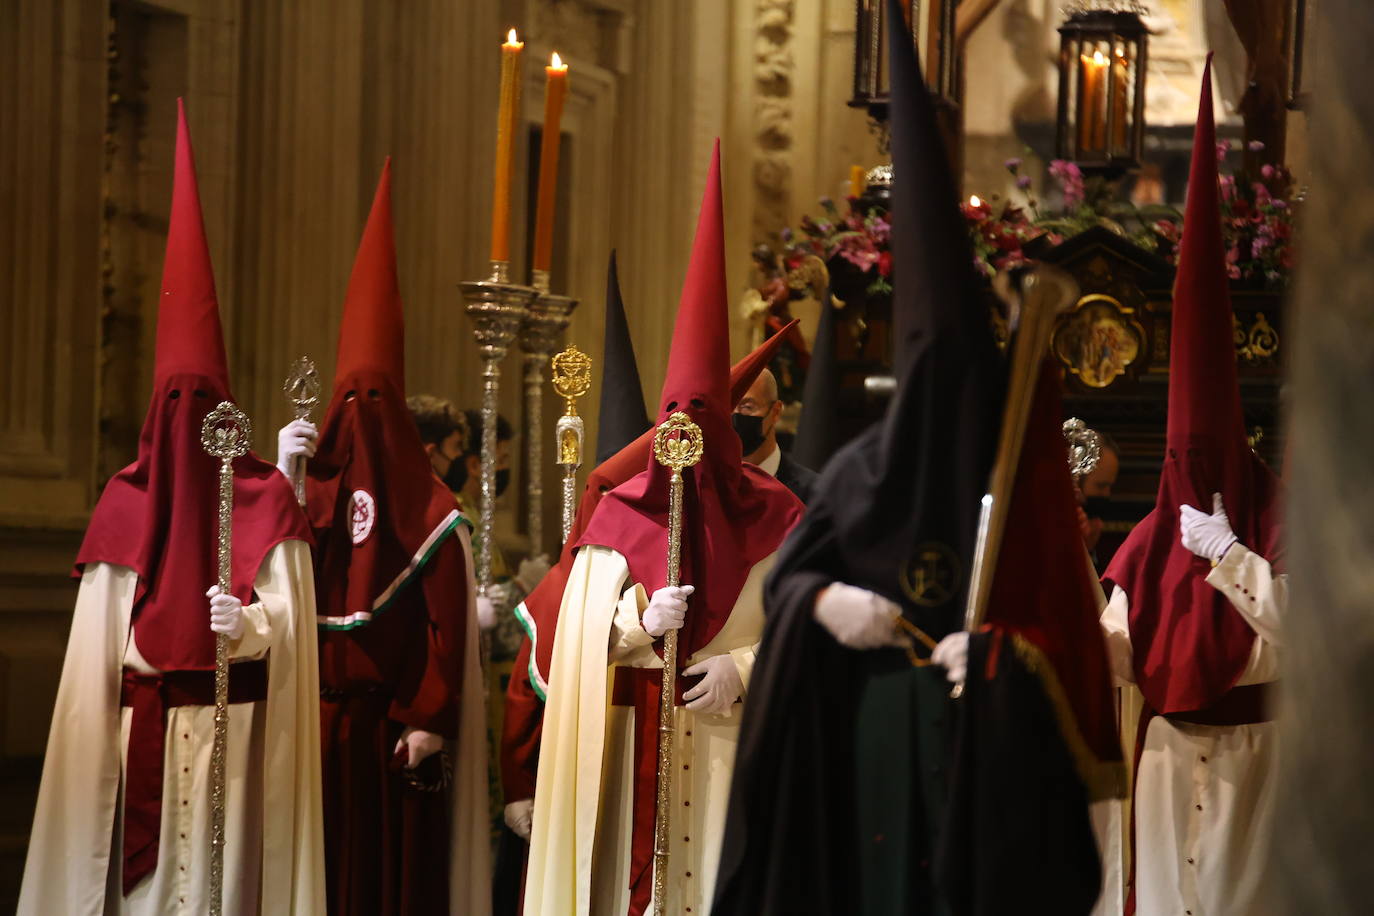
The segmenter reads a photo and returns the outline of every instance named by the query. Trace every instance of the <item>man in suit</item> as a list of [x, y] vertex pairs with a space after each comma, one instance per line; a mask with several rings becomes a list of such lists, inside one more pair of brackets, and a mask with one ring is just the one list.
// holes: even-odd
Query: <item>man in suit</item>
[[815, 471], [796, 462], [779, 448], [776, 436], [778, 420], [782, 409], [776, 378], [766, 367], [734, 409], [732, 423], [741, 440], [745, 461], [758, 466], [776, 478], [805, 504], [809, 499], [817, 475]]

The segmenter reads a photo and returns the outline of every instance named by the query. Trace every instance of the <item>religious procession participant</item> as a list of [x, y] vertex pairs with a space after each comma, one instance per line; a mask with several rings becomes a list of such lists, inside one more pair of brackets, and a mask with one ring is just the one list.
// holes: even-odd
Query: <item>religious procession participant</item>
[[1155, 509], [1128, 536], [1103, 576], [1113, 593], [1102, 620], [1118, 677], [1139, 686], [1146, 707], [1139, 723], [1134, 796], [1134, 896], [1137, 914], [1254, 914], [1268, 911], [1261, 886], [1269, 859], [1262, 852], [1272, 829], [1278, 733], [1269, 706], [1270, 685], [1276, 678], [1287, 582], [1273, 573], [1282, 555], [1279, 480], [1247, 445], [1232, 340], [1232, 315], [1221, 230], [1210, 61], [1203, 77], [1172, 315], [1166, 450]]
[[81, 583], [54, 716], [18, 909], [20, 914], [203, 914], [210, 910], [211, 792], [216, 635], [228, 636], [230, 657], [223, 913], [319, 913], [325, 900], [319, 782], [317, 672], [307, 525], [285, 478], [251, 452], [233, 461], [232, 566], [230, 591], [216, 589], [219, 463], [201, 445], [202, 423], [213, 408], [232, 397], [185, 110], [179, 102], [173, 193], [158, 318], [153, 394], [135, 461], [112, 478], [97, 504], [76, 562]]
[[660, 424], [681, 411], [700, 427], [705, 445], [700, 462], [683, 473], [681, 587], [666, 587], [669, 513], [669, 470], [650, 458], [644, 471], [602, 498], [581, 538], [564, 594], [554, 638], [537, 781], [525, 905], [526, 914], [643, 913], [650, 907], [653, 880], [659, 684], [662, 665], [656, 642], [670, 629], [678, 630], [680, 675], [689, 679], [674, 691], [684, 705], [674, 707], [671, 817], [664, 912], [705, 913], [713, 893], [724, 807], [741, 716], [737, 705], [747, 691], [762, 623], [761, 584], [779, 544], [801, 514], [800, 502], [772, 478], [744, 462], [729, 420], [728, 316], [718, 144], [712, 159], [658, 414]]
[[899, 4], [889, 3], [892, 104], [894, 293], [893, 310], [897, 391], [884, 419], [835, 454], [823, 470], [803, 521], [789, 538], [766, 585], [768, 616], [740, 742], [714, 910], [718, 914], [798, 913], [925, 914], [949, 912], [934, 886], [932, 861], [945, 804], [951, 708], [950, 689], [927, 656], [938, 640], [961, 627], [979, 512], [997, 442], [1004, 372], [980, 289], [948, 159]]
[[[468, 521], [459, 511], [452, 494], [435, 475], [405, 402], [403, 317], [396, 270], [388, 162], [384, 168], [351, 276], [341, 326], [333, 394], [306, 477], [307, 511], [316, 534], [315, 570], [319, 625], [324, 806], [329, 914], [483, 913], [489, 911], [486, 752]], [[281, 470], [312, 448], [314, 430], [296, 422], [281, 430]]]
[[811, 498], [817, 475], [815, 471], [797, 461], [790, 455], [783, 452], [777, 440], [778, 423], [782, 408], [777, 381], [770, 369], [764, 368], [754, 383], [737, 404], [731, 419], [736, 432], [740, 437], [746, 462], [756, 465], [779, 480], [804, 504]]
[[[648, 429], [619, 448], [590, 472], [568, 541], [552, 571], [515, 611], [527, 633], [508, 686], [501, 752], [506, 824], [520, 836], [528, 841], [531, 827], [545, 697], [561, 598], [575, 559], [575, 547], [603, 496], [641, 472], [652, 455], [653, 429]], [[737, 404], [775, 355], [785, 338], [775, 333], [730, 369], [731, 401]], [[601, 453], [608, 429], [624, 431], [635, 427], [602, 414], [598, 448]], [[639, 386], [637, 370], [632, 384]], [[607, 372], [613, 363], [607, 359]]]

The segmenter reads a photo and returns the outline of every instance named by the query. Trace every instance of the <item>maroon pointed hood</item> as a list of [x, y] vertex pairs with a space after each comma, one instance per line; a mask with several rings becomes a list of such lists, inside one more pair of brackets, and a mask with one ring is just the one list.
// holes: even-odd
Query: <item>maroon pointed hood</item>
[[1234, 530], [1241, 543], [1278, 565], [1281, 559], [1280, 482], [1248, 446], [1237, 378], [1230, 301], [1221, 226], [1210, 57], [1203, 78], [1172, 314], [1166, 449], [1155, 509], [1135, 528], [1115, 556], [1103, 579], [1126, 590], [1137, 683], [1153, 708], [1164, 714], [1210, 707], [1234, 685], [1247, 665], [1255, 634], [1225, 597], [1205, 582], [1210, 565], [1181, 546], [1179, 511], [1181, 503], [1211, 511], [1213, 492], [1221, 492]]
[[[705, 445], [703, 459], [684, 473], [684, 516], [681, 582], [696, 586], [687, 623], [680, 633], [682, 662], [707, 643], [727, 620], [752, 566], [775, 551], [801, 515], [801, 504], [784, 486], [756, 467], [743, 463], [741, 444], [731, 424], [727, 288], [725, 276], [723, 215], [718, 141], [712, 155], [688, 272], [681, 297], [657, 423], [681, 410], [701, 428]], [[669, 486], [669, 472], [648, 455], [645, 470], [604, 497], [577, 546], [593, 544], [611, 547], [626, 557], [632, 577], [651, 592], [665, 585]]]
[[[141, 434], [137, 459], [110, 480], [94, 511], [76, 565], [105, 562], [132, 568], [139, 576], [132, 615], [138, 648], [145, 659], [159, 670], [206, 670], [214, 667], [214, 634], [209, 630], [206, 590], [216, 582], [218, 461], [207, 455], [200, 443], [203, 419], [220, 401], [231, 400], [223, 339], [184, 105], [179, 100], [174, 179], [162, 284], [160, 291], [153, 394]], [[252, 600], [253, 581], [269, 549], [283, 540], [309, 538], [304, 519], [292, 497], [290, 483], [273, 466], [250, 453], [235, 460], [231, 590], [246, 603]]]
[[315, 555], [317, 607], [321, 626], [349, 628], [368, 624], [423, 567], [436, 548], [461, 520], [452, 495], [433, 473], [413, 419], [405, 403], [402, 305], [398, 285], [391, 202], [390, 159], [386, 160], [351, 274], [341, 325], [333, 395], [321, 431], [319, 450], [307, 467], [307, 511], [318, 540]]

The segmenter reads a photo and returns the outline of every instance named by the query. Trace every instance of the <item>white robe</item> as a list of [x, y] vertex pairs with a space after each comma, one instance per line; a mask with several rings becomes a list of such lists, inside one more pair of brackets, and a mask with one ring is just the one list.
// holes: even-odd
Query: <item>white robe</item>
[[[168, 708], [160, 841], [156, 869], [125, 897], [121, 893], [122, 829], [121, 785], [130, 715], [120, 704], [123, 667], [152, 671], [134, 644], [130, 619], [138, 575], [126, 567], [94, 562], [84, 569], [56, 703], [18, 909], [20, 916], [127, 914], [202, 914], [207, 912], [210, 837], [209, 762], [213, 737], [213, 705]], [[245, 632], [230, 645], [232, 659], [270, 658], [267, 700], [229, 706], [226, 831], [223, 908], [225, 914], [322, 913], [324, 906], [323, 844], [321, 830], [318, 675], [313, 575], [308, 544], [289, 539], [270, 550], [255, 580], [256, 602], [244, 606]]]
[[[613, 667], [662, 668], [639, 618], [649, 599], [642, 585], [630, 583], [626, 559], [612, 549], [592, 546], [579, 551], [565, 590], [553, 649], [542, 740], [525, 897], [525, 916], [622, 915], [628, 910], [633, 785], [634, 709], [609, 706]], [[706, 717], [676, 706], [675, 758], [667, 907], [669, 913], [708, 914], [714, 889], [742, 710], [738, 703], [725, 714]], [[685, 660], [690, 665], [716, 655], [731, 654], [747, 691], [763, 622], [761, 585], [776, 558], [774, 553], [754, 566], [729, 617], [712, 641]]]
[[[1175, 722], [1158, 715], [1149, 724], [1134, 786], [1136, 898], [1138, 916], [1255, 916], [1271, 912], [1261, 890], [1268, 865], [1267, 845], [1273, 826], [1278, 733], [1274, 722], [1232, 726], [1209, 726]], [[1287, 606], [1287, 577], [1274, 575], [1268, 562], [1237, 543], [1205, 580], [1226, 596], [1258, 636], [1237, 686], [1271, 682], [1278, 677], [1282, 618]], [[1118, 586], [1102, 617], [1115, 677], [1124, 683], [1134, 683], [1128, 620], [1128, 596]]]
[[[461, 690], [460, 722], [456, 741], [450, 744], [451, 757], [454, 762], [451, 796], [449, 894], [451, 913], [467, 916], [488, 916], [491, 909], [491, 867], [486, 715], [476, 612], [468, 613]], [[455, 533], [463, 549], [467, 580], [467, 608], [476, 609], [476, 592], [470, 535], [466, 525], [459, 525]]]

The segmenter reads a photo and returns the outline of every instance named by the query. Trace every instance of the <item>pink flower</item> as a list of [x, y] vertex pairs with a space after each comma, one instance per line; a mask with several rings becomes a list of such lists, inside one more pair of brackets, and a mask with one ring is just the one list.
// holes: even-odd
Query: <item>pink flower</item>
[[1248, 141], [1247, 149], [1253, 152], [1258, 152], [1265, 149], [1265, 145], [1263, 141], [1256, 140]]
[[1216, 153], [1218, 161], [1224, 160], [1231, 150], [1231, 143], [1227, 139], [1216, 143]]
[[1016, 187], [1022, 191], [1029, 189], [1032, 183], [1030, 176], [1019, 176], [1016, 181]]
[[1018, 157], [1008, 158], [1004, 163], [1004, 167], [1009, 171], [1015, 174], [1022, 164], [1022, 159]]
[[1065, 160], [1054, 160], [1049, 167], [1050, 174], [1061, 186], [1063, 193], [1066, 207], [1073, 210], [1085, 202], [1085, 191], [1082, 171], [1075, 163]]

